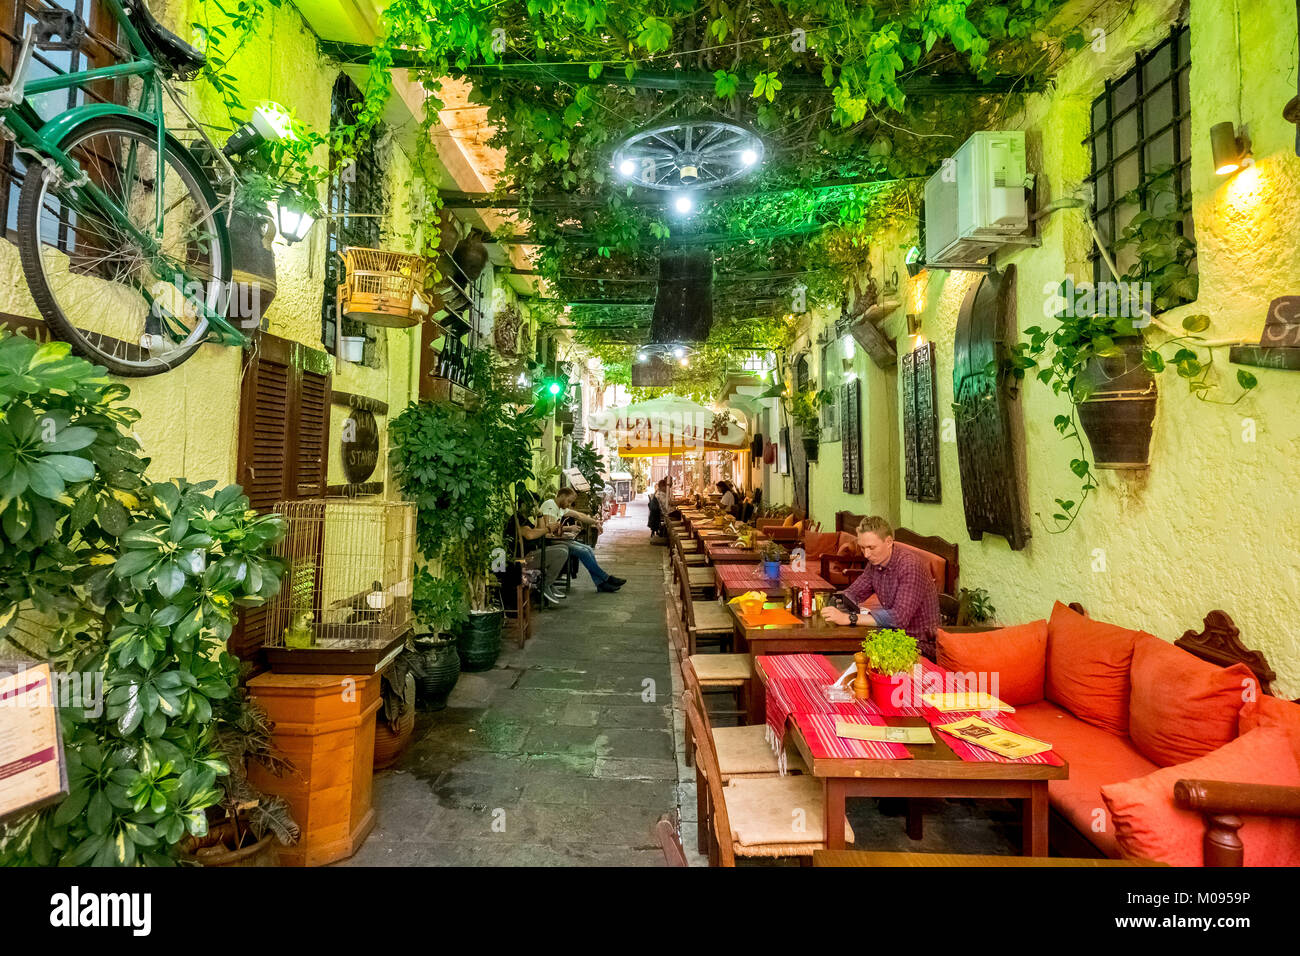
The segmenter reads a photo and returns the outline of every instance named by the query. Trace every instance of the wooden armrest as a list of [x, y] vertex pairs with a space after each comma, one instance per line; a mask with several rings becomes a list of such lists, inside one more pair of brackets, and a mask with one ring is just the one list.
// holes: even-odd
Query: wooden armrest
[[822, 554], [819, 558], [821, 578], [828, 580], [829, 567], [831, 563], [838, 564], [843, 571], [865, 570], [867, 563], [865, 556], [840, 555], [836, 554]]
[[1300, 787], [1295, 787], [1222, 781], [1188, 779], [1177, 781], [1174, 788], [1174, 800], [1180, 808], [1208, 814], [1237, 814], [1300, 817]]
[[1238, 832], [1243, 823], [1242, 815], [1260, 815], [1300, 817], [1300, 787], [1293, 787], [1235, 782], [1186, 779], [1175, 782], [1174, 801], [1180, 808], [1200, 812], [1204, 817], [1203, 864], [1212, 867], [1239, 867], [1244, 865], [1244, 847]]

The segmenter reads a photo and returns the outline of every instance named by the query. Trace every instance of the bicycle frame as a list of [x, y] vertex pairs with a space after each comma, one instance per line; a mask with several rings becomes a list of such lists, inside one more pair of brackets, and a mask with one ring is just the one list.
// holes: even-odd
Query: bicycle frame
[[[36, 24], [28, 25], [13, 82], [0, 89], [0, 136], [14, 140], [19, 150], [38, 156], [44, 177], [60, 178], [67, 187], [83, 195], [91, 207], [125, 231], [145, 252], [158, 252], [160, 236], [148, 236], [132, 223], [118, 206], [58, 145], [80, 124], [102, 116], [120, 115], [136, 117], [153, 125], [157, 132], [155, 147], [157, 182], [165, 181], [165, 144], [169, 135], [163, 107], [163, 91], [166, 87], [158, 62], [151, 55], [120, 0], [103, 0], [128, 42], [134, 58], [128, 62], [28, 81], [26, 77], [35, 40]], [[136, 108], [112, 103], [87, 103], [67, 110], [45, 121], [26, 100], [31, 96], [67, 89], [80, 89], [98, 81], [139, 77], [143, 84]], [[209, 308], [205, 302], [193, 301], [208, 340], [231, 346], [247, 346], [248, 338], [225, 317]], [[164, 190], [157, 189], [155, 199], [155, 220], [161, 233], [164, 213]], [[183, 273], [175, 271], [167, 278], [185, 294]], [[233, 169], [218, 148], [212, 151], [233, 175]], [[178, 108], [190, 118], [174, 93], [167, 89]], [[225, 227], [214, 215], [214, 228]]]

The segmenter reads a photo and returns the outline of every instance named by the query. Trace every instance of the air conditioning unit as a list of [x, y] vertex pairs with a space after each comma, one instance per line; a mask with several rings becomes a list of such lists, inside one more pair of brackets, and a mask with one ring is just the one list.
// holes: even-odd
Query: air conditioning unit
[[932, 266], [978, 262], [1003, 245], [1028, 242], [1030, 228], [1026, 198], [1027, 175], [1024, 131], [982, 131], [973, 134], [926, 184], [925, 197], [926, 262]]

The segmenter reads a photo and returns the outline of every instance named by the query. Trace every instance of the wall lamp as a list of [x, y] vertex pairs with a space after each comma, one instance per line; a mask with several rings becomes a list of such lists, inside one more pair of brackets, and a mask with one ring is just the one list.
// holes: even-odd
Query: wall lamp
[[1252, 163], [1250, 139], [1244, 130], [1239, 134], [1233, 123], [1228, 120], [1214, 125], [1210, 131], [1214, 170], [1220, 176], [1229, 175]]

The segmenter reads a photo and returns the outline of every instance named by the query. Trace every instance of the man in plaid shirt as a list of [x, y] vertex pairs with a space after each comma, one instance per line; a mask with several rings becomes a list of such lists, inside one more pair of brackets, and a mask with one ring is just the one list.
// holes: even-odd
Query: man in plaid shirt
[[[882, 517], [870, 516], [863, 519], [857, 530], [858, 542], [868, 562], [866, 570], [842, 593], [862, 611], [848, 612], [827, 605], [821, 612], [823, 617], [835, 624], [851, 626], [901, 628], [915, 639], [922, 654], [934, 660], [935, 631], [940, 623], [937, 590], [929, 571], [920, 557], [895, 546], [892, 527]], [[866, 610], [862, 605], [874, 593], [881, 605]]]

